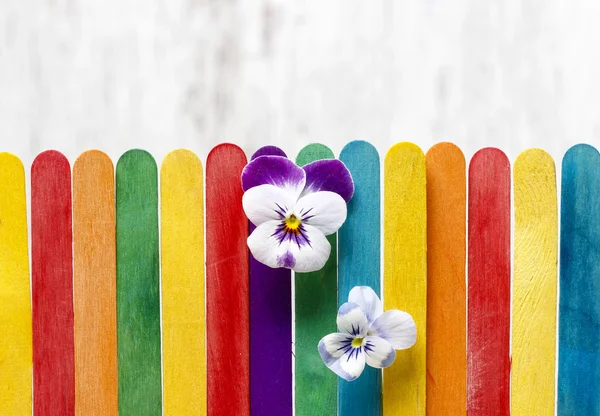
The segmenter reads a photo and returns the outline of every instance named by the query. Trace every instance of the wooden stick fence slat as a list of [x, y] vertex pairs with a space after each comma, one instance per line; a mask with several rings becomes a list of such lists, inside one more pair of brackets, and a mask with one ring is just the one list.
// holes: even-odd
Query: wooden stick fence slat
[[162, 326], [164, 415], [206, 415], [207, 408], [206, 391], [206, 375], [204, 277], [204, 188], [201, 162], [195, 154], [186, 150], [177, 150], [168, 154], [162, 163], [160, 179], [161, 204]]
[[[379, 294], [380, 215], [379, 160], [376, 149], [365, 142], [351, 142], [339, 155], [354, 175], [357, 191], [348, 206], [348, 220], [339, 232], [339, 260], [335, 234], [328, 237], [333, 249], [324, 270], [295, 275], [295, 323], [291, 323], [291, 271], [266, 267], [249, 256], [246, 241], [250, 228], [242, 206], [241, 172], [247, 161], [241, 148], [226, 143], [215, 147], [208, 157], [206, 180], [206, 318], [204, 314], [204, 203], [201, 162], [192, 152], [180, 150], [167, 155], [161, 170], [163, 301], [164, 414], [255, 415], [292, 415], [337, 414], [399, 415], [450, 414], [493, 415], [553, 413], [554, 409], [557, 248], [558, 231], [555, 171], [551, 156], [539, 149], [526, 150], [515, 162], [514, 284], [512, 306], [512, 380], [510, 349], [511, 312], [510, 163], [501, 150], [489, 148], [476, 152], [468, 169], [469, 306], [465, 299], [465, 158], [457, 147], [447, 142], [434, 146], [425, 157], [416, 145], [399, 142], [386, 155], [384, 171], [384, 309], [402, 309], [412, 314], [418, 326], [417, 345], [399, 353], [395, 364], [383, 372], [369, 368], [352, 384], [339, 379], [323, 365], [316, 348], [320, 337], [336, 331], [335, 315], [354, 285], [369, 285]], [[57, 151], [42, 152], [32, 164], [32, 260], [30, 301], [23, 166], [17, 157], [0, 152], [0, 396], [0, 414], [49, 414], [162, 414], [157, 171], [153, 158], [142, 150], [132, 150], [120, 157], [115, 181], [111, 160], [98, 150], [84, 153], [73, 166], [73, 202], [69, 161]], [[600, 155], [592, 146], [577, 145], [563, 158], [558, 373], [558, 414], [600, 413], [600, 226]], [[334, 156], [325, 145], [307, 145], [295, 159], [299, 165]], [[291, 325], [295, 325], [295, 406], [292, 402]], [[284, 152], [267, 145], [252, 157]], [[468, 306], [468, 334], [464, 320]]]
[[[380, 160], [377, 150], [369, 143], [362, 141], [355, 141], [346, 145], [340, 155], [340, 159], [351, 172], [355, 186], [354, 196], [349, 202], [347, 220], [338, 232], [338, 306], [348, 301], [349, 292], [355, 286], [370, 286], [380, 297], [380, 270], [381, 223], [380, 210]], [[382, 370], [366, 366], [364, 373], [356, 380], [351, 383], [339, 378], [338, 385], [338, 403], [340, 416], [379, 416], [382, 412], [381, 392], [382, 386]]]
[[81, 415], [118, 415], [116, 300], [116, 256], [114, 166], [106, 154], [98, 151], [89, 151], [82, 154], [75, 162], [73, 168], [73, 242], [74, 264], [74, 325], [75, 347], [75, 396], [76, 414]]
[[31, 309], [26, 202], [24, 169], [20, 160], [14, 155], [0, 152], [0, 335], [0, 414], [19, 416], [32, 416], [32, 314]]
[[158, 189], [156, 163], [150, 154], [142, 150], [134, 149], [122, 155], [117, 164], [116, 173], [116, 236], [117, 258], [117, 310], [118, 356], [119, 415], [162, 415], [159, 280], [158, 223]]
[[250, 412], [249, 292], [249, 261], [247, 244], [248, 228], [248, 221], [242, 207], [241, 173], [247, 161], [244, 152], [237, 146], [230, 144], [221, 144], [212, 149], [208, 156], [206, 168], [206, 266], [207, 338], [208, 414], [212, 416], [248, 416]]
[[74, 341], [72, 243], [71, 192], [71, 175], [69, 162], [61, 153], [54, 151], [46, 151], [37, 156], [31, 167], [32, 287], [34, 389], [34, 414], [69, 416], [75, 414]]
[[514, 262], [512, 308], [512, 340], [511, 415], [553, 415], [555, 406], [556, 313], [558, 229], [556, 184], [554, 160], [542, 149], [530, 149], [520, 154], [514, 163], [514, 203], [515, 217], [513, 258]]
[[469, 416], [509, 415], [509, 378], [510, 368], [509, 345], [510, 322], [510, 167], [508, 159], [499, 149], [487, 148], [481, 150], [474, 155], [469, 166], [469, 177], [468, 230], [469, 238], [468, 261], [468, 365], [467, 376], [468, 396], [467, 403]]
[[466, 169], [464, 156], [460, 149], [451, 143], [439, 143], [431, 148], [426, 154], [427, 186], [427, 239], [428, 243], [427, 320], [427, 415], [464, 415], [466, 407], [466, 373], [467, 369], [466, 348]]
[[405, 351], [398, 351], [396, 363], [384, 370], [383, 395], [383, 412], [385, 416], [406, 415], [426, 415], [426, 349], [427, 269], [426, 246], [426, 183], [425, 157], [420, 148], [411, 143], [398, 143], [389, 150], [385, 158], [384, 177], [384, 310], [393, 309], [404, 310], [413, 316], [417, 329], [417, 341], [413, 347]]
[[[291, 416], [293, 412], [292, 389], [292, 335], [291, 270], [283, 268], [273, 269], [257, 261], [250, 254], [250, 319], [251, 415], [256, 416], [268, 416], [272, 415]], [[265, 146], [252, 155], [252, 159], [265, 155], [286, 156], [282, 150], [273, 146]], [[256, 227], [250, 223], [250, 233]]]
[[560, 261], [559, 340], [558, 369], [558, 398], [557, 405], [558, 415], [584, 415], [600, 414], [600, 214], [600, 155], [596, 149], [587, 145], [577, 145], [568, 150], [562, 162]]
[[[337, 415], [337, 376], [324, 365], [319, 355], [317, 347], [321, 338], [330, 333], [337, 332], [336, 324], [337, 308], [337, 266], [336, 233], [326, 237], [331, 245], [331, 254], [323, 269], [314, 272], [295, 274], [295, 416], [332, 415]], [[321, 144], [310, 144], [302, 149], [295, 160], [298, 165], [302, 166], [319, 159], [333, 159], [334, 155], [329, 148]]]

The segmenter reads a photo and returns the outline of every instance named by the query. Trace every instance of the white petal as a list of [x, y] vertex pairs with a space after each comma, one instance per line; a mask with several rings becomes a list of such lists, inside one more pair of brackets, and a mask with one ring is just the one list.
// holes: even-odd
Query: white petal
[[384, 368], [389, 366], [395, 361], [396, 353], [391, 344], [382, 338], [375, 336], [369, 336], [364, 339], [364, 344], [363, 348], [365, 349], [366, 357], [366, 362], [369, 366], [377, 368]]
[[364, 369], [365, 365], [365, 354], [363, 349], [350, 348], [352, 349], [346, 353], [341, 357], [328, 364], [327, 367], [340, 377], [348, 381], [353, 381], [359, 377]]
[[304, 226], [305, 234], [308, 244], [299, 244], [288, 239], [281, 241], [277, 234], [281, 221], [268, 221], [258, 226], [248, 238], [247, 243], [252, 254], [256, 260], [272, 268], [286, 267], [297, 272], [309, 272], [321, 269], [325, 264], [331, 252], [331, 246], [325, 236], [320, 231], [313, 227], [309, 226]]
[[403, 311], [395, 310], [389, 310], [384, 313], [374, 321], [369, 330], [368, 335], [376, 335], [386, 340], [392, 345], [394, 349], [407, 349], [416, 343], [416, 325], [411, 315]]
[[294, 210], [295, 215], [300, 218], [303, 223], [311, 225], [322, 231], [326, 236], [336, 232], [346, 220], [347, 212], [346, 203], [342, 197], [335, 192], [322, 191], [309, 194], [299, 199], [296, 204]]
[[[278, 258], [280, 247], [280, 242], [274, 235], [281, 222], [280, 220], [273, 220], [262, 223], [258, 226], [247, 239], [248, 246], [252, 254], [256, 260], [270, 267], [274, 268], [283, 267], [278, 263]], [[251, 191], [258, 188], [252, 188]]]
[[242, 201], [244, 211], [251, 222], [257, 226], [268, 221], [283, 219], [279, 212], [285, 213], [293, 208], [296, 201], [293, 194], [273, 185], [267, 184], [251, 188], [244, 193]]
[[383, 314], [383, 306], [381, 301], [372, 288], [368, 286], [356, 286], [350, 290], [348, 301], [359, 305], [365, 313], [369, 322], [370, 323]]
[[369, 324], [366, 316], [363, 310], [357, 304], [346, 302], [339, 307], [337, 319], [337, 325], [340, 332], [351, 334], [353, 336], [361, 338], [366, 334], [369, 327]]
[[318, 349], [322, 359], [327, 366], [331, 365], [344, 354], [345, 349], [350, 346], [353, 339], [350, 335], [341, 333], [332, 333], [322, 338], [318, 345]]
[[310, 244], [300, 245], [290, 241], [282, 243], [280, 257], [291, 254], [295, 260], [295, 265], [291, 268], [296, 272], [310, 272], [322, 269], [325, 265], [331, 253], [331, 245], [323, 233], [314, 227], [303, 224], [304, 233]]
[[365, 353], [363, 348], [353, 348], [343, 355], [338, 361], [343, 372], [348, 375], [348, 378], [344, 378], [349, 381], [352, 381], [359, 377], [363, 371], [365, 366], [365, 359], [366, 361]]

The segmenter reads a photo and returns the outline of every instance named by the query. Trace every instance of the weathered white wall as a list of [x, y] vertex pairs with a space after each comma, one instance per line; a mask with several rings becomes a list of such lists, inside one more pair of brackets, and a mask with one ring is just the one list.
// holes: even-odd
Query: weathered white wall
[[396, 141], [413, 140], [425, 149], [441, 139], [456, 142], [469, 157], [476, 149], [490, 144], [503, 148], [512, 159], [524, 148], [539, 145], [559, 159], [570, 144], [586, 141], [600, 146], [600, 3], [596, 0], [302, 0], [2, 0], [0, 7], [0, 150], [18, 153], [27, 165], [39, 151], [56, 147], [72, 159], [85, 149], [100, 148], [115, 158], [131, 147], [144, 147], [159, 157], [178, 147], [190, 147], [204, 158], [213, 144], [224, 141], [239, 143], [250, 153], [263, 144], [279, 144], [292, 156], [308, 142], [322, 141], [338, 152], [346, 141], [359, 138], [373, 141], [383, 152]]

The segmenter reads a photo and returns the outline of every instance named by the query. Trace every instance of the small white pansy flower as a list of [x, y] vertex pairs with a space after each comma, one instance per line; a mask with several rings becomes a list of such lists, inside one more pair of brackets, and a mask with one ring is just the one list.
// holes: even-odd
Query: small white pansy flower
[[245, 191], [242, 202], [246, 215], [256, 228], [247, 240], [249, 249], [256, 260], [272, 268], [284, 267], [299, 272], [308, 272], [321, 269], [329, 258], [331, 247], [326, 237], [339, 229], [346, 219], [347, 211], [346, 204], [354, 192], [354, 185], [349, 171], [341, 161], [332, 159], [316, 161], [301, 168], [285, 157], [265, 155], [252, 160], [245, 168], [242, 174], [242, 186]]
[[350, 292], [348, 301], [339, 308], [337, 319], [337, 325], [340, 332], [327, 335], [319, 341], [318, 349], [322, 359], [328, 368], [347, 381], [352, 381], [359, 377], [363, 371], [366, 364], [375, 368], [382, 368], [390, 366], [396, 358], [396, 350], [409, 349], [416, 341], [416, 325], [411, 315], [405, 312], [397, 310], [390, 310], [384, 313], [381, 300], [371, 288], [366, 286], [356, 286]]

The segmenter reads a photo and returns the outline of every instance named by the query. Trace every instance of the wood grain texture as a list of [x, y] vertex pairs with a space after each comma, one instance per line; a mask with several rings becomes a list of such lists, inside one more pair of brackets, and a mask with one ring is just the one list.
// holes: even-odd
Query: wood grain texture
[[73, 168], [73, 242], [74, 264], [74, 325], [75, 347], [75, 386], [76, 414], [81, 416], [94, 415], [103, 416], [118, 415], [116, 300], [116, 254], [114, 167], [107, 155], [98, 151], [89, 151], [82, 154], [75, 162]]
[[410, 313], [415, 321], [417, 329], [417, 340], [415, 345], [406, 351], [398, 351], [396, 362], [384, 370], [383, 397], [383, 412], [385, 416], [406, 415], [426, 415], [426, 352], [427, 294], [426, 219], [426, 168], [424, 155], [419, 147], [411, 143], [398, 143], [390, 148], [385, 158], [384, 179], [384, 310], [397, 309]]
[[467, 384], [468, 388], [467, 405], [469, 415], [476, 416], [508, 415], [510, 411], [509, 404], [510, 389], [509, 384], [510, 363], [509, 350], [510, 315], [510, 167], [508, 159], [500, 150], [493, 148], [486, 148], [477, 152], [472, 158], [469, 168], [468, 236], [469, 240], [468, 257], [468, 337], [467, 345], [468, 359]]
[[0, 306], [0, 388], [0, 415], [31, 416], [32, 412], [32, 314], [31, 309], [26, 200], [24, 168], [20, 160], [14, 155], [7, 153], [0, 153]]
[[[319, 355], [317, 347], [321, 338], [330, 333], [337, 332], [336, 324], [337, 308], [337, 237], [335, 233], [327, 237], [332, 249], [330, 256], [325, 265], [321, 270], [309, 273], [295, 273], [295, 416], [332, 415], [337, 415], [337, 393], [338, 377], [324, 365]], [[296, 162], [300, 167], [318, 159], [331, 159], [335, 156], [329, 148], [321, 144], [309, 144], [301, 150], [296, 159]]]
[[247, 162], [244, 152], [237, 146], [227, 143], [216, 146], [208, 156], [206, 170], [206, 270], [207, 333], [208, 414], [212, 416], [248, 416], [250, 412], [249, 300], [249, 256], [246, 240], [248, 236], [248, 221], [242, 207], [241, 172]]
[[[370, 143], [363, 141], [353, 141], [344, 146], [339, 158], [351, 172], [355, 187], [354, 195], [347, 205], [348, 212], [346, 221], [338, 232], [338, 306], [348, 301], [350, 290], [356, 286], [370, 286], [381, 298], [381, 240], [381, 215], [380, 160], [378, 152]], [[382, 412], [381, 390], [382, 386], [382, 370], [367, 366], [362, 374], [356, 381], [348, 382], [340, 378], [338, 382], [338, 400], [339, 414], [346, 416], [380, 416]]]
[[[251, 415], [256, 416], [268, 416], [272, 415], [291, 416], [293, 412], [292, 381], [292, 335], [291, 270], [283, 268], [271, 268], [259, 262], [250, 254], [250, 321]], [[281, 149], [271, 146], [266, 146], [258, 149], [251, 159], [265, 155], [287, 156]], [[250, 233], [256, 227], [250, 222]]]
[[206, 415], [206, 372], [204, 264], [204, 188], [201, 162], [195, 154], [187, 150], [176, 150], [166, 156], [161, 167], [160, 183], [161, 201], [162, 328], [164, 415]]
[[562, 162], [560, 260], [559, 339], [558, 370], [558, 398], [557, 405], [558, 415], [600, 415], [600, 215], [600, 155], [596, 149], [588, 145], [577, 145], [568, 150]]
[[426, 155], [427, 191], [427, 256], [428, 260], [427, 283], [427, 414], [432, 416], [439, 415], [464, 415], [466, 408], [466, 373], [467, 369], [466, 348], [466, 172], [465, 159], [461, 150], [452, 143], [439, 143], [431, 148]]
[[554, 415], [555, 407], [556, 316], [557, 284], [558, 217], [555, 166], [551, 156], [541, 149], [530, 149], [520, 154], [514, 163], [514, 212], [515, 224], [514, 228], [512, 314], [511, 414], [516, 416], [521, 415]]
[[72, 243], [71, 176], [69, 161], [60, 153], [55, 151], [46, 151], [37, 156], [32, 165], [31, 174], [32, 284], [33, 342], [34, 380], [34, 415], [44, 415], [69, 416], [75, 414], [74, 341]]
[[117, 258], [117, 306], [119, 415], [161, 415], [162, 411], [159, 279], [158, 204], [157, 166], [151, 155], [145, 151], [134, 149], [122, 155], [117, 164], [116, 173], [116, 236]]

